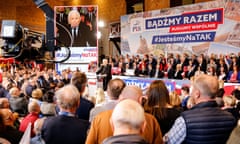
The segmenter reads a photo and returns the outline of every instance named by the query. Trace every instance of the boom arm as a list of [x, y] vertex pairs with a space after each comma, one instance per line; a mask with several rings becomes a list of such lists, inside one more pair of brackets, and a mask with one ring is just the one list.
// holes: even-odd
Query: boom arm
[[45, 13], [46, 19], [46, 44], [47, 50], [54, 52], [52, 51], [54, 51], [54, 20], [53, 22], [54, 18], [54, 13], [53, 9], [49, 6], [47, 2], [44, 1], [46, 0], [33, 0], [33, 1], [37, 6], [39, 8]]

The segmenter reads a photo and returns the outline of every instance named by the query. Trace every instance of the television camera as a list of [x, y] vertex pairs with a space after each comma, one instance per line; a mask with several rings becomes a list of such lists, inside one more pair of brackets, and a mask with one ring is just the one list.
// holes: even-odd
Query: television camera
[[[54, 37], [54, 13], [53, 11], [47, 3], [43, 0], [33, 0], [38, 7], [42, 9], [45, 13], [46, 19], [46, 34], [41, 33], [27, 29], [22, 26], [14, 20], [3, 20], [2, 22], [1, 33], [1, 37], [3, 40], [3, 42], [0, 47], [1, 47], [1, 56], [5, 58], [14, 58], [19, 61], [30, 60], [34, 60], [37, 62], [41, 63], [48, 62], [57, 63], [61, 63], [65, 61], [70, 57], [71, 53], [69, 47], [68, 47], [64, 45], [59, 42], [60, 46], [56, 45], [55, 44], [56, 39]], [[59, 60], [54, 60], [54, 56], [56, 51], [61, 50], [61, 49], [65, 49], [65, 57]], [[49, 58], [49, 57], [49, 52], [51, 56], [51, 58]]]

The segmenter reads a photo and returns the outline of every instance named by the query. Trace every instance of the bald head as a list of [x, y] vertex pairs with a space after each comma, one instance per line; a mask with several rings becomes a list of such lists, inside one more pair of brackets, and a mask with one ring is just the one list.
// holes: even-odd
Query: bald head
[[[133, 100], [129, 99], [127, 99], [118, 103], [114, 109], [111, 117], [115, 132], [116, 131], [119, 129], [123, 129], [124, 128], [132, 130], [136, 130], [139, 132], [145, 120], [144, 110], [142, 106], [137, 102]], [[134, 114], [134, 118], [133, 116]]]
[[40, 108], [39, 104], [35, 101], [33, 101], [29, 103], [28, 106], [28, 112], [31, 113], [40, 113]]
[[214, 99], [219, 88], [219, 83], [217, 78], [213, 76], [202, 74], [204, 75], [198, 75], [200, 76], [196, 77], [193, 83], [193, 86], [199, 90], [201, 94], [201, 96], [208, 97], [211, 99]]
[[137, 86], [133, 85], [129, 85], [125, 87], [120, 95], [119, 99], [121, 100], [126, 99], [131, 99], [135, 101], [140, 102], [140, 100], [143, 94], [142, 95], [142, 90]]

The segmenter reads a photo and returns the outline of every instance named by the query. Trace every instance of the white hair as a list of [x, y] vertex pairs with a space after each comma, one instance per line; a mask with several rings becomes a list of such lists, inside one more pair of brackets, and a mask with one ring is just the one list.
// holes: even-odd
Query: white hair
[[74, 15], [76, 15], [80, 20], [80, 14], [78, 10], [76, 9], [71, 10], [68, 14], [68, 24], [70, 22], [70, 18]]
[[125, 99], [127, 100], [123, 100], [117, 104], [113, 111], [112, 116], [112, 121], [115, 128], [125, 127], [128, 128], [137, 129], [135, 130], [140, 129], [145, 120], [144, 110], [142, 106], [137, 102], [133, 100], [129, 99]]
[[74, 85], [70, 84], [69, 84], [65, 86], [56, 91], [55, 95], [57, 100], [57, 104], [62, 108], [66, 109], [77, 108], [80, 100], [80, 95], [78, 90]]

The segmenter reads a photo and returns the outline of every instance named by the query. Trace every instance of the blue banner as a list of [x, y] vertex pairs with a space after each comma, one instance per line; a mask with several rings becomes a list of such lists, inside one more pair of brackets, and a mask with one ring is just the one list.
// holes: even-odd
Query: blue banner
[[223, 9], [221, 8], [219, 9], [207, 10], [196, 12], [187, 13], [183, 13], [182, 15], [173, 16], [169, 16], [156, 18], [146, 19], [145, 24], [145, 29], [147, 30], [163, 28], [172, 26], [189, 24], [204, 23], [209, 23], [213, 22], [218, 23], [222, 23], [223, 21]]
[[[148, 79], [138, 78], [140, 79], [136, 78], [138, 79], [133, 78], [135, 79], [127, 78], [126, 76], [126, 80], [124, 77], [123, 80], [125, 81], [126, 85], [135, 85], [139, 87], [144, 91], [146, 91], [148, 87], [151, 83], [153, 80], [157, 80], [155, 79], [146, 78]], [[169, 91], [170, 92], [175, 90], [175, 85], [177, 84], [173, 81], [167, 80], [163, 80], [166, 86]]]
[[179, 34], [157, 35], [153, 36], [152, 43], [153, 44], [159, 44], [176, 43], [195, 42], [212, 41], [214, 40], [216, 32], [205, 32], [201, 33], [189, 33]]

